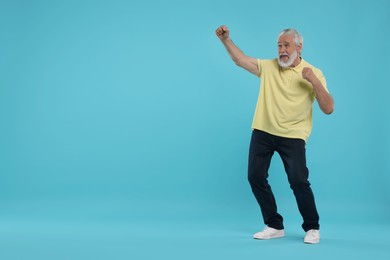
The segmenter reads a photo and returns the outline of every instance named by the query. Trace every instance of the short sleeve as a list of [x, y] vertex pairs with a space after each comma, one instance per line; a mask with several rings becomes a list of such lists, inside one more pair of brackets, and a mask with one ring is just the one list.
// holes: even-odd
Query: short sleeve
[[260, 59], [257, 59], [258, 74], [258, 77], [261, 77], [262, 68], [261, 70], [262, 67], [260, 66], [262, 66], [261, 61]]

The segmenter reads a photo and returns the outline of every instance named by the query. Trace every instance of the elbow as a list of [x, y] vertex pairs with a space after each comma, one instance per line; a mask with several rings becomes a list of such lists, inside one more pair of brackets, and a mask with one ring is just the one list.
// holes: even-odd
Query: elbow
[[329, 115], [333, 113], [334, 111], [334, 105], [333, 104], [323, 109], [323, 112], [327, 115]]
[[233, 60], [235, 64], [239, 67], [243, 67], [245, 63], [245, 61], [244, 57], [240, 56], [239, 57], [235, 57]]
[[323, 112], [327, 115], [331, 115], [334, 111], [333, 109], [330, 109]]
[[239, 59], [235, 59], [234, 62], [236, 66], [241, 67], [242, 67], [242, 61], [241, 63]]
[[324, 107], [323, 109], [322, 109], [325, 114], [329, 115], [333, 113], [334, 111], [334, 101], [332, 97], [330, 95], [330, 99]]

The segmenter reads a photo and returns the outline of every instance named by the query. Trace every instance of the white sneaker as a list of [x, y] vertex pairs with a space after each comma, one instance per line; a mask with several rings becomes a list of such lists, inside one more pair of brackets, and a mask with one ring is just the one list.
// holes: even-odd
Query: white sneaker
[[312, 244], [316, 244], [320, 242], [320, 234], [319, 230], [315, 230], [314, 229], [307, 231], [304, 239], [304, 243]]
[[281, 230], [276, 229], [266, 226], [264, 230], [256, 233], [253, 236], [253, 238], [258, 239], [265, 240], [275, 238], [284, 237], [284, 231], [283, 229]]

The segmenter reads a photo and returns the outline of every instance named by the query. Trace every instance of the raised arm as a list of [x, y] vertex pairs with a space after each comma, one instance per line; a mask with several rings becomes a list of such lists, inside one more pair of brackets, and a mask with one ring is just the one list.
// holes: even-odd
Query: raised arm
[[223, 44], [228, 52], [230, 56], [237, 66], [239, 66], [243, 68], [257, 76], [259, 76], [259, 72], [257, 63], [257, 59], [248, 56], [243, 53], [233, 42], [230, 37], [230, 33], [228, 28], [224, 25], [222, 25], [216, 29], [216, 34]]
[[307, 67], [303, 69], [302, 73], [302, 77], [311, 83], [312, 86], [315, 93], [316, 99], [320, 107], [320, 108], [324, 113], [329, 115], [329, 114], [333, 113], [334, 109], [334, 101], [332, 97], [325, 89], [321, 82], [313, 72], [310, 68]]

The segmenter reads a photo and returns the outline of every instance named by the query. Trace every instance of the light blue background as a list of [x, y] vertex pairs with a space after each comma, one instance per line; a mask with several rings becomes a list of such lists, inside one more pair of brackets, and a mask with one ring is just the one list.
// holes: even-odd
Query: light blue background
[[[174, 1], [20, 1], [2, 0], [0, 6], [0, 253], [2, 259], [181, 259], [246, 259], [263, 256], [288, 257], [322, 257], [347, 256], [355, 259], [382, 258], [389, 254], [390, 215], [389, 112], [387, 99], [389, 95], [389, 43], [390, 5], [387, 0], [361, 1]], [[276, 42], [279, 31], [291, 27], [297, 28], [304, 37], [303, 58], [322, 69], [335, 102], [335, 113], [327, 117], [314, 104], [314, 127], [307, 148], [310, 177], [321, 217], [322, 242], [314, 248], [303, 245], [300, 216], [278, 155], [274, 155], [270, 180], [286, 223], [287, 238], [273, 241], [254, 241], [251, 235], [263, 227], [261, 216], [246, 179], [247, 157], [251, 123], [259, 89], [259, 79], [235, 66], [213, 32], [221, 24], [227, 25], [236, 44], [250, 56], [269, 59], [276, 56]], [[373, 231], [378, 239], [371, 240]]]

